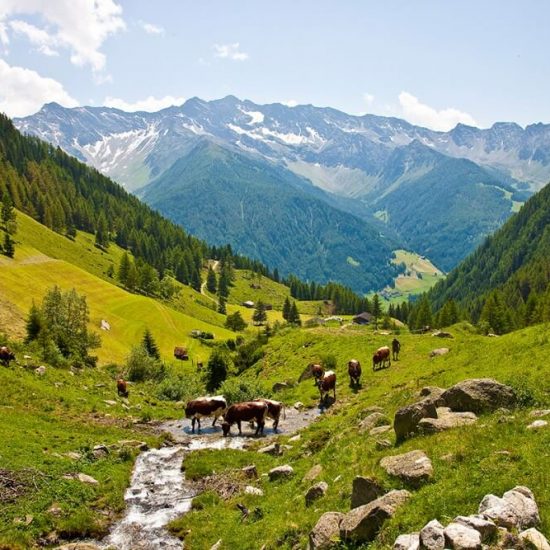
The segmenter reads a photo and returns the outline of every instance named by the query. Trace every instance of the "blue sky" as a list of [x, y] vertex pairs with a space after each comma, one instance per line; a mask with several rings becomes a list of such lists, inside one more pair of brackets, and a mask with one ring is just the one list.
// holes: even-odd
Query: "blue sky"
[[196, 96], [209, 100], [231, 94], [258, 102], [311, 103], [320, 106], [331, 106], [353, 114], [368, 112], [401, 117], [414, 123], [445, 130], [460, 122], [486, 127], [497, 121], [515, 121], [523, 125], [535, 122], [550, 122], [550, 34], [546, 28], [550, 19], [550, 1], [475, 0], [343, 1], [279, 0], [275, 1], [99, 0], [0, 0], [0, 110], [17, 117], [36, 112], [45, 101], [57, 101], [66, 105], [108, 105], [124, 108], [154, 110]]

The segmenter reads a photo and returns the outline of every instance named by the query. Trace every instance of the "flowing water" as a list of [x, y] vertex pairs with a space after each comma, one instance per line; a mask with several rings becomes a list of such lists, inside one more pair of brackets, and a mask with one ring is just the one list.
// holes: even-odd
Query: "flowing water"
[[[244, 437], [222, 437], [219, 428], [206, 427], [200, 435], [191, 435], [187, 426], [183, 426], [181, 421], [166, 422], [162, 427], [163, 431], [170, 432], [177, 444], [173, 446], [149, 450], [140, 454], [136, 461], [130, 485], [125, 494], [127, 509], [123, 518], [115, 524], [109, 535], [102, 543], [102, 548], [115, 548], [119, 550], [170, 550], [183, 548], [182, 542], [171, 535], [165, 528], [169, 522], [190, 510], [192, 499], [195, 495], [192, 484], [186, 481], [181, 469], [182, 459], [190, 452], [202, 449], [242, 449], [255, 438], [251, 437], [253, 430], [243, 425]], [[286, 419], [281, 421], [281, 433], [290, 434], [305, 426], [317, 417], [318, 411], [314, 410], [299, 412], [292, 409], [287, 412]], [[272, 430], [266, 426], [266, 435], [272, 435]]]

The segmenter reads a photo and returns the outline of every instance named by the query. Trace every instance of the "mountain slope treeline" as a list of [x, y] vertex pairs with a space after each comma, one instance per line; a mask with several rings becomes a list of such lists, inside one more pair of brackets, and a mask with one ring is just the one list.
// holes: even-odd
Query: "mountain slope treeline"
[[[104, 223], [107, 225], [108, 237], [123, 248], [130, 250], [135, 258], [155, 268], [161, 277], [170, 272], [182, 283], [200, 287], [200, 272], [206, 258], [230, 260], [235, 268], [248, 269], [278, 280], [277, 270], [271, 271], [262, 263], [234, 253], [229, 245], [211, 246], [187, 233], [179, 226], [163, 217], [105, 176], [62, 151], [34, 137], [21, 134], [6, 115], [0, 114], [0, 197], [7, 193], [14, 206], [54, 231], [71, 237], [77, 229], [93, 233]], [[321, 286], [317, 284], [315, 293], [325, 299], [334, 299], [336, 309], [342, 313], [355, 313], [363, 307], [365, 300], [342, 285]], [[299, 288], [308, 288], [308, 283], [300, 282]]]
[[508, 220], [500, 230], [486, 239], [482, 245], [430, 291], [428, 296], [435, 309], [440, 309], [446, 301], [453, 299], [466, 311], [474, 322], [482, 321], [497, 332], [506, 332], [513, 329], [543, 321], [550, 321], [550, 184], [527, 201], [518, 213]]

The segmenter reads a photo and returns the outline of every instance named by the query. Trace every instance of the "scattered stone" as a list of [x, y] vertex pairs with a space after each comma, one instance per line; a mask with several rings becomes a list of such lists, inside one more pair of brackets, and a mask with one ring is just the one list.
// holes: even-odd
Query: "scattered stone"
[[424, 418], [437, 418], [437, 413], [435, 405], [427, 399], [401, 408], [396, 412], [394, 420], [394, 427], [397, 443], [401, 442], [412, 434], [418, 433], [418, 423]]
[[88, 543], [78, 542], [80, 543], [71, 543], [56, 547], [54, 550], [101, 550], [100, 547], [94, 544]]
[[451, 522], [444, 530], [445, 538], [449, 547], [458, 550], [481, 550], [481, 536], [479, 532], [461, 523]]
[[219, 539], [215, 544], [211, 546], [210, 550], [220, 550], [222, 545], [222, 539]]
[[393, 546], [393, 550], [418, 550], [420, 546], [420, 541], [418, 533], [412, 533], [410, 534], [405, 534], [398, 536]]
[[296, 435], [290, 438], [289, 439], [288, 441], [293, 443], [301, 440], [301, 435], [299, 434]]
[[79, 460], [82, 458], [82, 454], [77, 452], [71, 451], [65, 453], [62, 455], [73, 460]]
[[272, 481], [284, 478], [288, 478], [294, 475], [294, 469], [289, 465], [284, 465], [282, 466], [276, 467], [270, 470], [268, 474], [270, 481]]
[[528, 424], [527, 429], [531, 429], [530, 430], [542, 428], [548, 425], [548, 422], [544, 420], [536, 420], [529, 425]]
[[63, 513], [61, 507], [57, 504], [52, 504], [48, 510], [47, 511], [49, 514], [55, 517], [59, 517]]
[[321, 465], [317, 464], [312, 467], [306, 474], [303, 479], [305, 482], [312, 481], [318, 477], [321, 473], [323, 469]]
[[286, 382], [278, 382], [273, 385], [272, 390], [274, 393], [279, 392], [283, 390], [287, 389], [291, 386]]
[[334, 548], [338, 545], [338, 541], [340, 530], [340, 524], [344, 517], [344, 514], [337, 512], [325, 512], [319, 519], [309, 535], [309, 550], [326, 550]]
[[365, 413], [371, 413], [376, 412], [383, 413], [384, 411], [384, 409], [380, 406], [373, 405], [365, 408], [362, 412]]
[[342, 475], [337, 475], [339, 476], [336, 476], [333, 480], [334, 483], [339, 482], [342, 477]]
[[445, 538], [443, 525], [435, 519], [424, 526], [420, 532], [419, 535], [420, 544], [424, 550], [445, 550]]
[[109, 453], [109, 449], [104, 445], [96, 445], [93, 449], [92, 453], [93, 455], [96, 459], [100, 459], [106, 457]]
[[360, 543], [372, 541], [377, 535], [385, 520], [393, 517], [396, 511], [411, 495], [408, 491], [402, 490], [394, 490], [365, 505], [361, 506], [350, 511], [343, 519], [340, 524], [340, 537], [344, 540], [349, 540]]
[[253, 464], [243, 467], [241, 470], [245, 477], [250, 479], [254, 479], [258, 477], [257, 467]]
[[538, 507], [535, 501], [532, 492], [526, 487], [518, 486], [504, 494], [502, 498], [490, 494], [485, 496], [482, 500], [479, 507], [479, 513], [485, 518], [494, 521], [497, 525], [502, 526], [507, 528], [514, 527], [521, 529], [537, 526], [540, 522]]
[[432, 337], [447, 338], [454, 338], [454, 337], [451, 333], [444, 331], [439, 330], [432, 333]]
[[90, 484], [94, 485], [99, 483], [96, 479], [88, 475], [83, 473], [79, 473], [76, 478], [81, 482], [83, 483]]
[[550, 409], [547, 409], [543, 410], [535, 410], [531, 411], [529, 415], [532, 417], [542, 417], [550, 415]]
[[380, 426], [373, 428], [369, 431], [369, 435], [372, 436], [377, 436], [387, 432], [391, 430], [392, 429], [391, 425], [383, 425], [385, 426]]
[[263, 490], [259, 488], [252, 486], [249, 485], [245, 486], [244, 492], [247, 494], [259, 496], [263, 496], [264, 494]]
[[519, 534], [519, 539], [527, 544], [528, 547], [533, 548], [537, 550], [550, 550], [550, 545], [548, 541], [544, 535], [534, 528], [531, 528], [524, 531]]
[[384, 494], [384, 489], [375, 479], [366, 477], [357, 476], [354, 479], [352, 484], [351, 509], [367, 504], [378, 498]]
[[431, 359], [432, 358], [438, 356], [442, 356], [450, 352], [449, 348], [442, 347], [444, 348], [437, 348], [431, 351], [429, 355]]
[[501, 407], [511, 408], [515, 406], [517, 399], [514, 390], [510, 387], [500, 383], [495, 380], [494, 379], [471, 379], [465, 380], [453, 386], [444, 392], [442, 398], [451, 410], [460, 412], [469, 411], [479, 414], [479, 413], [493, 411]]
[[477, 416], [472, 412], [452, 412], [450, 408], [446, 407], [437, 407], [437, 418], [424, 418], [419, 421], [418, 426], [420, 432], [427, 434], [431, 434], [458, 427], [473, 424], [478, 420]]
[[117, 402], [113, 400], [104, 400], [104, 403], [109, 406], [113, 406], [117, 405]]
[[45, 375], [46, 371], [46, 367], [44, 366], [38, 366], [40, 367], [36, 368], [34, 372], [38, 375], [41, 376]]
[[304, 408], [304, 404], [302, 402], [298, 401], [293, 406], [294, 409], [298, 410], [302, 410]]
[[417, 487], [433, 478], [433, 468], [432, 463], [428, 456], [421, 450], [415, 450], [404, 454], [384, 457], [380, 462], [381, 467], [385, 469], [388, 474], [399, 478], [414, 487]]
[[148, 444], [142, 441], [136, 440], [119, 440], [117, 444], [118, 446], [123, 447], [129, 447], [136, 448], [141, 451], [147, 451], [149, 448]]
[[380, 412], [372, 412], [367, 417], [360, 421], [358, 428], [360, 433], [371, 430], [376, 427], [386, 425], [390, 425], [390, 420], [386, 416], [386, 415]]
[[386, 439], [380, 439], [382, 440], [378, 440], [375, 442], [375, 446], [377, 450], [381, 450], [388, 449], [392, 447], [392, 444], [390, 440]]
[[283, 452], [279, 443], [274, 443], [269, 445], [258, 450], [259, 453], [272, 455], [273, 456], [279, 456], [283, 454]]
[[328, 489], [328, 484], [324, 480], [310, 487], [310, 488], [305, 495], [305, 502], [306, 506], [310, 506], [314, 501], [320, 498], [324, 497]]
[[459, 523], [466, 526], [476, 530], [480, 533], [482, 541], [484, 541], [489, 538], [496, 534], [497, 530], [497, 526], [491, 521], [486, 519], [480, 515], [471, 515], [469, 516], [459, 516], [454, 519], [454, 523]]

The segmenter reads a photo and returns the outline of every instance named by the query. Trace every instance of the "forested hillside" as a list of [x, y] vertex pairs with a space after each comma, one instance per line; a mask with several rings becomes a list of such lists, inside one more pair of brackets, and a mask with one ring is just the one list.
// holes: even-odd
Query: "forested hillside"
[[550, 186], [547, 186], [534, 196], [498, 231], [490, 237], [470, 256], [433, 289], [428, 296], [437, 310], [449, 299], [454, 299], [460, 306], [468, 311], [474, 321], [481, 321], [499, 334], [510, 330], [550, 319]]

